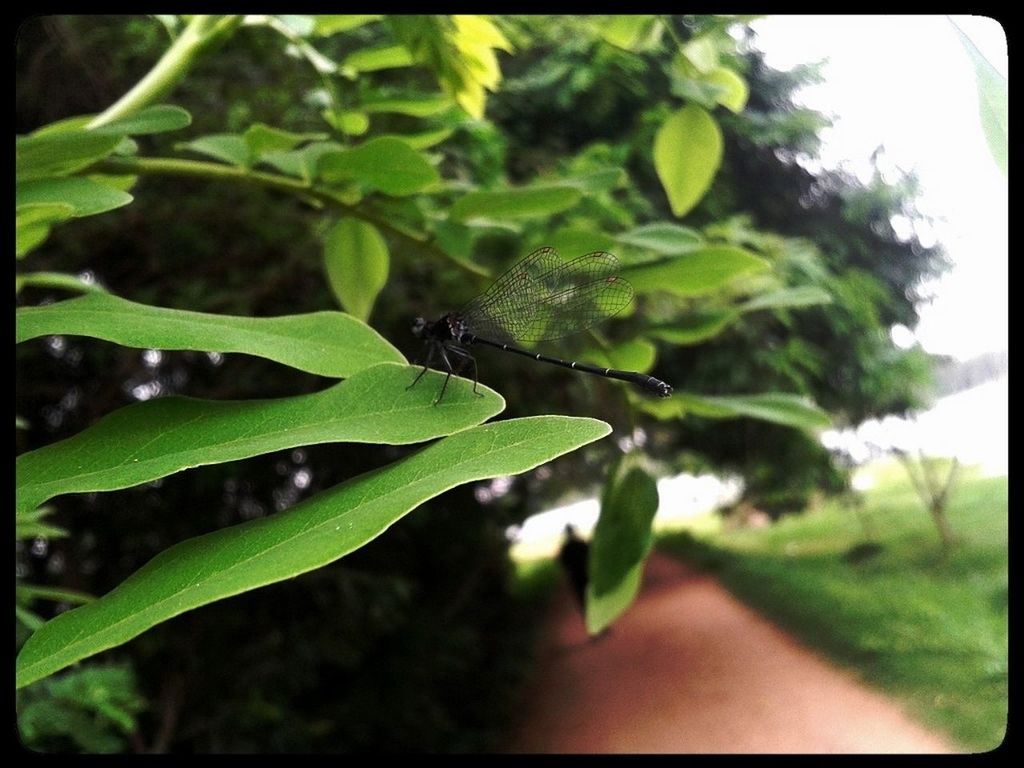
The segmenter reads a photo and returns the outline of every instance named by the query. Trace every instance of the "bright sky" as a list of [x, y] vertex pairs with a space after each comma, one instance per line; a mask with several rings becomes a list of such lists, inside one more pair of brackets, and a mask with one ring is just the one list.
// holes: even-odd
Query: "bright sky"
[[[1008, 300], [1008, 185], [990, 154], [980, 125], [975, 70], [950, 21], [944, 16], [772, 16], [754, 22], [757, 46], [765, 52], [768, 65], [785, 70], [801, 63], [827, 60], [824, 82], [800, 91], [797, 101], [834, 117], [834, 127], [823, 134], [822, 162], [827, 167], [844, 166], [866, 179], [870, 174], [870, 156], [880, 144], [885, 148], [883, 165], [916, 172], [921, 186], [918, 210], [936, 219], [931, 237], [943, 246], [955, 266], [932, 290], [935, 300], [921, 309], [921, 320], [915, 334], [927, 351], [966, 359], [983, 352], [1007, 350]], [[1007, 75], [1006, 35], [996, 20], [978, 16], [952, 17], [998, 71]], [[919, 230], [926, 245], [930, 233]]]

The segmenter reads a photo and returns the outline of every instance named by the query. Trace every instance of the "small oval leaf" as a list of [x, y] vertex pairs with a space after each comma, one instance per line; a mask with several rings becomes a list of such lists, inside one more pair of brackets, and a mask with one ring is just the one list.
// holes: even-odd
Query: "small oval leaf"
[[354, 148], [325, 154], [320, 158], [318, 168], [321, 179], [328, 182], [355, 181], [389, 195], [398, 196], [413, 194], [438, 182], [440, 178], [439, 174], [423, 155], [401, 140], [391, 137], [380, 137], [368, 141]]
[[637, 292], [650, 292], [663, 291], [686, 297], [705, 295], [721, 289], [734, 279], [740, 276], [767, 269], [769, 265], [765, 260], [742, 248], [735, 246], [711, 246], [677, 256], [647, 263], [625, 267], [621, 275], [628, 280]]
[[350, 217], [341, 219], [327, 231], [324, 241], [324, 264], [330, 286], [343, 309], [352, 315], [364, 321], [368, 319], [377, 296], [386, 283], [389, 269], [389, 253], [386, 241], [372, 224]]
[[554, 185], [514, 188], [503, 190], [471, 192], [456, 200], [450, 210], [450, 217], [457, 222], [477, 218], [497, 219], [510, 218], [527, 218], [549, 216], [568, 209], [576, 205], [582, 197], [581, 191], [569, 185], [561, 186]]
[[655, 168], [664, 188], [674, 215], [681, 218], [696, 205], [708, 190], [721, 163], [723, 143], [721, 130], [712, 116], [703, 108], [695, 104], [689, 104], [671, 116], [657, 132], [654, 145], [654, 160]]
[[89, 130], [98, 133], [109, 133], [127, 135], [148, 135], [176, 130], [189, 126], [192, 121], [191, 115], [187, 110], [175, 105], [162, 104], [147, 107], [135, 113], [118, 119]]
[[73, 177], [39, 179], [22, 183], [16, 186], [16, 207], [34, 204], [48, 204], [69, 205], [75, 209], [74, 217], [82, 217], [106, 212], [128, 204], [133, 200], [132, 195], [89, 178]]
[[86, 167], [111, 154], [123, 138], [118, 135], [109, 135], [80, 130], [68, 132], [20, 137], [16, 138], [16, 182], [22, 182], [56, 176], [64, 176]]

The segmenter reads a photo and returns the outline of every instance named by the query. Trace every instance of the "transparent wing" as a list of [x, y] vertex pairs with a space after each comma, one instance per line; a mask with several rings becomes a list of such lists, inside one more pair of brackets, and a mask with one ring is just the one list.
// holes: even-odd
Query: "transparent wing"
[[629, 304], [633, 296], [632, 285], [616, 275], [619, 265], [614, 255], [606, 252], [593, 252], [567, 262], [562, 260], [554, 249], [546, 247], [534, 252], [501, 275], [487, 291], [471, 301], [459, 312], [470, 333], [493, 341], [503, 342], [533, 342], [561, 338], [584, 330], [618, 313]]

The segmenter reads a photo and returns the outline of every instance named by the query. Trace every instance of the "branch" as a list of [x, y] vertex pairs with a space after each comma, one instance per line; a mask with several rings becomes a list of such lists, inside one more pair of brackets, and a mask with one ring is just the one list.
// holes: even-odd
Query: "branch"
[[292, 194], [305, 200], [340, 210], [345, 214], [365, 221], [392, 235], [410, 242], [434, 256], [446, 259], [469, 272], [483, 276], [490, 276], [485, 270], [455, 258], [433, 243], [433, 235], [398, 226], [360, 207], [341, 202], [326, 188], [286, 176], [213, 162], [171, 158], [144, 158], [108, 157], [83, 170], [84, 174], [99, 173], [114, 175], [158, 175], [239, 181]]
[[143, 108], [159, 101], [183, 79], [199, 57], [215, 43], [233, 31], [242, 22], [243, 16], [206, 16], [196, 15], [149, 72], [116, 102], [89, 123], [87, 128], [96, 128], [137, 112]]

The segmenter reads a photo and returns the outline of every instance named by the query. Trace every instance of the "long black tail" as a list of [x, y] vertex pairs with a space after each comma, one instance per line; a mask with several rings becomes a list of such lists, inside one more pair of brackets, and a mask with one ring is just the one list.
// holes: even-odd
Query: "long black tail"
[[463, 339], [468, 343], [479, 343], [524, 356], [539, 361], [557, 365], [574, 370], [624, 381], [634, 384], [647, 391], [662, 397], [667, 397], [671, 395], [673, 390], [671, 386], [665, 382], [646, 374], [599, 367], [581, 363], [554, 358], [520, 349], [504, 344], [474, 336]]

